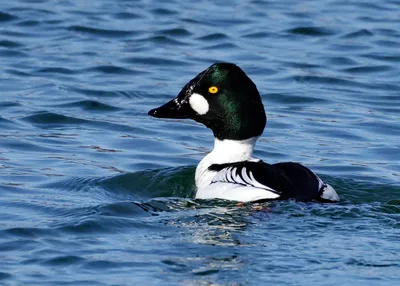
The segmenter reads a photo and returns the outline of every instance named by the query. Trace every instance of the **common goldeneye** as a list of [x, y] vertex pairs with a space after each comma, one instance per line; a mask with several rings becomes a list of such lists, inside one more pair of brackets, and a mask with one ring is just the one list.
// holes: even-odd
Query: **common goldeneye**
[[324, 182], [310, 170], [298, 163], [288, 162], [269, 164], [253, 156], [253, 149], [258, 138], [262, 133], [266, 124], [266, 116], [260, 95], [256, 86], [241, 68], [231, 63], [215, 63], [187, 83], [176, 98], [157, 108], [149, 111], [149, 115], [159, 118], [192, 119], [203, 124], [212, 130], [215, 138], [214, 148], [199, 164], [196, 169], [195, 178], [197, 190], [195, 198], [204, 199], [221, 199], [246, 202], [277, 200], [293, 198], [299, 201], [339, 202], [339, 197], [333, 188]]

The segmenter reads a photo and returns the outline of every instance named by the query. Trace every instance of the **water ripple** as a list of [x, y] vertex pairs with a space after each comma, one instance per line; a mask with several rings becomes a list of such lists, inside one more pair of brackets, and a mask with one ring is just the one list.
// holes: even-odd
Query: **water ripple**
[[48, 125], [73, 124], [73, 125], [78, 124], [82, 124], [88, 121], [81, 119], [77, 118], [50, 112], [40, 112], [23, 118], [21, 119], [23, 120], [31, 123], [43, 125], [44, 124]]
[[36, 70], [36, 73], [54, 73], [65, 74], [70, 75], [78, 73], [78, 72], [67, 68], [57, 67], [46, 67], [48, 68], [43, 68]]
[[74, 102], [58, 105], [58, 107], [64, 107], [69, 108], [74, 107], [78, 107], [84, 110], [101, 111], [112, 111], [121, 110], [120, 108], [107, 104], [103, 103], [99, 101], [91, 100], [82, 100], [80, 101]]
[[67, 29], [71, 31], [83, 33], [88, 34], [105, 37], [126, 37], [135, 35], [136, 33], [132, 31], [112, 30], [95, 28], [83, 26], [72, 26], [67, 28]]
[[6, 40], [1, 40], [0, 43], [0, 47], [11, 48], [16, 48], [21, 47], [24, 45], [19, 43], [18, 42]]
[[8, 13], [0, 12], [0, 22], [4, 22], [11, 21], [17, 19], [17, 17], [13, 15]]
[[314, 36], [330, 36], [335, 34], [335, 32], [331, 30], [321, 27], [296, 27], [298, 28], [294, 28], [287, 31], [289, 33], [297, 35]]
[[184, 66], [187, 64], [186, 63], [182, 61], [165, 59], [160, 58], [148, 57], [130, 57], [125, 59], [125, 62], [133, 64], [143, 64], [153, 66], [151, 65], [158, 66]]

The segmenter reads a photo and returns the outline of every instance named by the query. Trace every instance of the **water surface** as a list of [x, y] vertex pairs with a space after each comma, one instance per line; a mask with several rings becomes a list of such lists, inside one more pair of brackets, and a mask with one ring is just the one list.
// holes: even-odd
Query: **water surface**
[[[396, 285], [400, 278], [400, 144], [400, 34], [399, 1], [292, 1], [141, 1], [17, 0], [1, 2], [0, 9], [0, 246], [0, 284], [5, 285], [256, 285], [266, 284], [294, 285]], [[238, 207], [231, 202], [194, 200], [194, 167], [213, 146], [212, 133], [199, 124], [189, 121], [158, 120], [147, 116], [147, 111], [175, 97], [184, 84], [215, 61], [233, 62], [242, 67], [259, 87], [268, 117], [267, 127], [257, 146], [256, 155], [267, 162], [298, 161], [311, 168], [334, 187], [343, 199], [340, 203], [326, 205], [288, 201]]]

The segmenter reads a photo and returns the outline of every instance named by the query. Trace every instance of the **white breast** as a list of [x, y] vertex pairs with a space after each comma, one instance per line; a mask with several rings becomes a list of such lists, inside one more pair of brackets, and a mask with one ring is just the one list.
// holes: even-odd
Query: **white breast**
[[[213, 188], [204, 189], [209, 186], [211, 182], [217, 173], [216, 171], [210, 171], [209, 167], [214, 164], [223, 164], [244, 161], [257, 161], [260, 159], [253, 158], [252, 154], [256, 141], [259, 137], [254, 137], [249, 139], [240, 141], [230, 140], [220, 140], [215, 138], [214, 149], [201, 161], [197, 167], [195, 176], [196, 186], [198, 190], [196, 194], [196, 198], [200, 198], [199, 196], [202, 196], [207, 193], [206, 197], [201, 198], [217, 198], [219, 196], [213, 196], [214, 191], [212, 191]], [[233, 188], [235, 184], [226, 184]]]

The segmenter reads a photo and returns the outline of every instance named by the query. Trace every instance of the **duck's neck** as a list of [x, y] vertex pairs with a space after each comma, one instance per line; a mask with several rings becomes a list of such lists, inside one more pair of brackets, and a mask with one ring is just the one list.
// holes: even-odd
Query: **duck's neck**
[[219, 164], [235, 162], [241, 161], [248, 160], [252, 159], [253, 151], [258, 137], [254, 137], [244, 140], [220, 140], [215, 137], [214, 148], [211, 153], [210, 153], [205, 157], [210, 157], [214, 163]]

